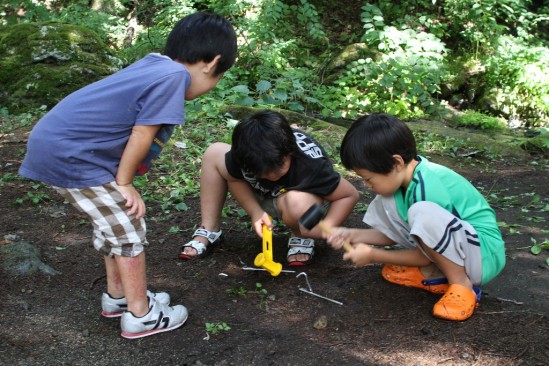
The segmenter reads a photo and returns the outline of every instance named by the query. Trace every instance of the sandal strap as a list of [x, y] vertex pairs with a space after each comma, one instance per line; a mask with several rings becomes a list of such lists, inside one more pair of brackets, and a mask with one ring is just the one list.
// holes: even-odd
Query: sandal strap
[[195, 231], [193, 235], [193, 237], [199, 236], [204, 237], [210, 242], [208, 243], [213, 243], [217, 241], [221, 236], [222, 234], [222, 230], [216, 231], [218, 232], [213, 232], [206, 229], [202, 226], [199, 226]]
[[307, 254], [311, 256], [311, 258], [314, 253], [314, 244], [315, 246], [314, 239], [294, 237], [290, 237], [288, 244], [289, 249], [287, 255], [288, 256], [299, 254]]
[[200, 256], [201, 255], [206, 251], [207, 247], [206, 245], [201, 242], [197, 240], [191, 240], [191, 241], [187, 243], [182, 246], [182, 251], [187, 247], [193, 248], [197, 252], [196, 256]]
[[314, 248], [315, 243], [313, 239], [308, 238], [290, 237], [288, 244], [288, 247], [293, 248], [291, 247], [295, 247]]

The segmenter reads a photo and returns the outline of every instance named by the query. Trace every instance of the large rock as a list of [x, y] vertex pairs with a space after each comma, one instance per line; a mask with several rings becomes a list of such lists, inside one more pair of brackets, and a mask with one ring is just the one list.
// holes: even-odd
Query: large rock
[[9, 235], [3, 237], [8, 244], [0, 245], [0, 256], [2, 260], [0, 263], [1, 269], [10, 275], [17, 276], [27, 276], [37, 274], [42, 274], [51, 276], [60, 274], [60, 273], [42, 261], [39, 249], [30, 243], [19, 239], [17, 236]]
[[45, 104], [49, 110], [65, 96], [82, 87], [113, 73], [122, 67], [122, 62], [113, 56], [111, 52], [94, 32], [80, 26], [51, 22], [37, 23], [19, 24], [0, 28], [0, 106], [5, 106], [13, 113], [23, 112]]

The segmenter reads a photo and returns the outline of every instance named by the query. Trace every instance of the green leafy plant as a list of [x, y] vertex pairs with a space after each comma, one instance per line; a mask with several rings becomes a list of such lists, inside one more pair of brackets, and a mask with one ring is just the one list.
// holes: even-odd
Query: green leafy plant
[[[23, 2], [18, 0], [4, 0], [2, 7], [0, 10], [0, 25], [6, 25], [17, 24], [21, 22], [29, 22], [46, 21], [51, 19], [54, 17], [50, 10], [43, 4], [38, 1], [27, 1]], [[23, 8], [25, 12], [20, 12]]]
[[12, 173], [6, 173], [1, 175], [0, 176], [0, 187], [2, 184], [3, 186], [5, 182], [8, 182], [16, 180], [21, 179], [20, 177]]
[[205, 327], [207, 334], [211, 334], [216, 335], [222, 332], [226, 332], [230, 330], [231, 328], [227, 323], [223, 322], [205, 322]]
[[549, 117], [549, 78], [546, 71], [549, 67], [549, 50], [546, 46], [537, 45], [531, 41], [509, 36], [499, 38], [495, 48], [495, 52], [491, 52], [486, 58], [486, 88], [491, 90], [498, 108], [506, 113], [512, 118], [520, 121], [522, 127], [536, 127], [546, 125]]
[[19, 204], [23, 204], [25, 202], [29, 201], [34, 204], [38, 205], [43, 202], [51, 200], [47, 193], [43, 191], [44, 184], [40, 183], [33, 183], [29, 186], [32, 190], [28, 192], [22, 197], [16, 198], [16, 202]]
[[9, 133], [19, 128], [31, 126], [35, 122], [46, 112], [47, 107], [44, 104], [40, 107], [20, 114], [14, 115], [10, 114], [6, 107], [0, 107], [0, 133]]
[[179, 233], [184, 231], [184, 230], [177, 226], [171, 226], [168, 231], [171, 234]]
[[[372, 50], [377, 50], [380, 54], [374, 58], [370, 56], [353, 61], [347, 66], [346, 71], [335, 83], [342, 91], [339, 101], [341, 108], [348, 109], [350, 118], [355, 112], [384, 111], [405, 118], [422, 116], [426, 113], [433, 114], [438, 111], [438, 102], [434, 99], [440, 91], [439, 86], [446, 72], [441, 67], [447, 51], [446, 46], [435, 35], [403, 25], [391, 25], [391, 21], [385, 18], [383, 12], [374, 4], [363, 5], [361, 17], [365, 31], [362, 40]], [[325, 99], [318, 97], [323, 105]]]
[[256, 284], [256, 288], [255, 293], [259, 296], [260, 300], [260, 302], [258, 305], [258, 306], [260, 309], [264, 309], [265, 305], [265, 302], [268, 295], [268, 291], [265, 289], [261, 283], [257, 282]]
[[230, 295], [242, 296], [246, 295], [248, 291], [244, 288], [242, 287], [238, 287], [240, 288], [231, 288], [227, 289], [227, 293], [232, 294]]
[[[545, 239], [543, 242], [539, 243], [533, 238], [531, 238], [532, 245], [530, 249], [530, 252], [535, 255], [538, 255], [544, 250], [542, 249], [549, 250], [549, 240]], [[545, 261], [545, 262], [549, 267], [549, 257], [547, 257]]]

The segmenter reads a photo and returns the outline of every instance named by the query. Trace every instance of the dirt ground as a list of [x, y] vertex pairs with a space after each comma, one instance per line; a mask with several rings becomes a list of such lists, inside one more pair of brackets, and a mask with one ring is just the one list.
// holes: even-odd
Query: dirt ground
[[[81, 215], [60, 200], [53, 191], [46, 191], [53, 200], [37, 205], [29, 201], [18, 204], [15, 200], [28, 194], [29, 185], [19, 180], [0, 179], [0, 249], [14, 243], [30, 244], [40, 251], [40, 260], [61, 274], [56, 275], [36, 274], [22, 277], [2, 269], [0, 287], [3, 298], [0, 314], [0, 364], [13, 365], [163, 365], [548, 365], [549, 357], [549, 268], [544, 262], [549, 250], [537, 256], [530, 254], [531, 238], [539, 242], [547, 238], [549, 215], [547, 211], [549, 184], [547, 159], [531, 166], [533, 159], [485, 161], [478, 159], [474, 164], [461, 164], [460, 160], [431, 156], [432, 160], [449, 164], [492, 197], [499, 221], [507, 224], [502, 229], [507, 245], [507, 266], [498, 278], [483, 287], [484, 295], [474, 316], [465, 322], [450, 322], [435, 318], [430, 314], [438, 295], [389, 283], [381, 279], [379, 266], [357, 268], [341, 259], [342, 253], [331, 250], [321, 241], [317, 246], [316, 262], [304, 268], [314, 293], [339, 301], [342, 305], [300, 291], [299, 287], [307, 287], [304, 276], [285, 271], [275, 278], [265, 272], [242, 270], [243, 265], [253, 266], [253, 260], [261, 250], [261, 242], [244, 224], [245, 218], [231, 217], [223, 220], [225, 243], [202, 261], [183, 262], [177, 258], [178, 247], [188, 240], [200, 218], [198, 199], [185, 200], [190, 210], [172, 215], [161, 214], [160, 203], [149, 203], [148, 222], [150, 247], [147, 255], [150, 289], [170, 292], [173, 304], [186, 304], [190, 314], [187, 323], [177, 330], [137, 340], [125, 340], [119, 334], [119, 321], [100, 317], [100, 296], [106, 285], [101, 258], [90, 244], [91, 228]], [[11, 136], [0, 136], [0, 177], [16, 173], [24, 152], [25, 141]], [[274, 233], [274, 259], [284, 264], [288, 233], [280, 226]], [[365, 195], [345, 225], [362, 227], [362, 207], [372, 199]], [[533, 193], [539, 195], [542, 200], [532, 204]], [[175, 224], [184, 231], [169, 232]]]

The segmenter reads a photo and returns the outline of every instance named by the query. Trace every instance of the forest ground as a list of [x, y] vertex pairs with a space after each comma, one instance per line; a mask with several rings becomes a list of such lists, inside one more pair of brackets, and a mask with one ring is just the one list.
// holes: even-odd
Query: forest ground
[[[507, 249], [507, 265], [499, 277], [483, 287], [484, 295], [472, 318], [463, 322], [444, 321], [433, 317], [430, 310], [439, 297], [428, 292], [394, 285], [383, 280], [377, 265], [360, 268], [342, 260], [342, 253], [330, 249], [319, 240], [314, 263], [293, 273], [284, 272], [275, 278], [265, 272], [242, 270], [243, 266], [253, 266], [254, 257], [261, 251], [261, 241], [243, 223], [247, 218], [229, 217], [223, 220], [224, 244], [203, 260], [184, 262], [177, 258], [179, 246], [189, 240], [199, 217], [199, 199], [185, 199], [189, 210], [166, 217], [155, 202], [149, 203], [148, 224], [150, 246], [147, 252], [149, 288], [170, 292], [173, 303], [186, 305], [190, 314], [187, 323], [177, 330], [137, 340], [126, 340], [119, 336], [119, 320], [100, 317], [100, 297], [106, 286], [101, 258], [90, 244], [91, 228], [85, 219], [50, 190], [46, 191], [51, 200], [37, 205], [27, 200], [18, 205], [16, 198], [28, 197], [28, 184], [19, 180], [0, 181], [0, 250], [18, 242], [20, 248], [27, 244], [39, 250], [39, 259], [60, 274], [15, 275], [5, 268], [1, 270], [0, 293], [4, 295], [0, 312], [0, 364], [23, 365], [118, 365], [130, 362], [135, 365], [546, 365], [549, 356], [549, 268], [544, 262], [548, 252], [535, 256], [528, 252], [534, 238], [538, 243], [547, 238], [548, 213], [531, 201], [535, 194], [545, 203], [549, 192], [547, 163], [532, 166], [530, 157], [509, 159], [483, 160], [481, 156], [474, 164], [462, 164], [458, 159], [430, 156], [433, 161], [449, 164], [487, 194], [492, 194], [498, 221], [507, 223], [502, 227]], [[24, 152], [26, 136], [16, 134], [0, 136], [0, 174], [16, 174]], [[278, 226], [273, 235], [275, 260], [284, 264], [288, 232]], [[362, 194], [360, 204], [346, 222], [346, 226], [363, 227], [361, 210], [372, 198]], [[307, 285], [301, 271], [305, 272], [315, 293], [344, 303], [339, 304], [299, 291]], [[174, 233], [169, 230], [175, 224], [186, 229]], [[7, 251], [0, 251], [3, 265], [7, 263]]]

